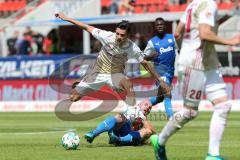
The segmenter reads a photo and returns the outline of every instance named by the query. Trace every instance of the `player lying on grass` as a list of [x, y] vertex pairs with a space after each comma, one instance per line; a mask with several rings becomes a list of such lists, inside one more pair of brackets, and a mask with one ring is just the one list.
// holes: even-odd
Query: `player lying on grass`
[[111, 144], [122, 145], [138, 145], [145, 141], [147, 139], [153, 134], [155, 133], [155, 131], [151, 124], [146, 120], [146, 116], [150, 113], [152, 106], [149, 102], [149, 100], [144, 101], [132, 108], [128, 108], [125, 112], [117, 114], [118, 115], [108, 117], [102, 122], [93, 130], [89, 132], [84, 136], [86, 140], [90, 143], [92, 143], [94, 139], [102, 133], [104, 132], [108, 132], [109, 136], [109, 143]]

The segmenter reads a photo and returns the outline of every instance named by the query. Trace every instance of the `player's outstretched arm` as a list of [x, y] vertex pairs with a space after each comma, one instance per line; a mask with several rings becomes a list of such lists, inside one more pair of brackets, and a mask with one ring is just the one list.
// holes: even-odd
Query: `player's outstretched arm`
[[216, 33], [212, 31], [212, 27], [210, 25], [206, 24], [200, 24], [199, 26], [199, 30], [200, 38], [203, 40], [209, 41], [216, 44], [225, 45], [229, 45], [233, 46], [238, 45], [240, 44], [240, 34], [230, 39], [225, 39], [218, 36], [217, 35]]
[[94, 27], [81, 22], [73, 19], [66, 16], [62, 13], [57, 13], [56, 12], [55, 17], [62, 19], [64, 21], [70, 22], [71, 23], [79, 27], [84, 30], [88, 31], [89, 33], [93, 33], [92, 32], [94, 28]]

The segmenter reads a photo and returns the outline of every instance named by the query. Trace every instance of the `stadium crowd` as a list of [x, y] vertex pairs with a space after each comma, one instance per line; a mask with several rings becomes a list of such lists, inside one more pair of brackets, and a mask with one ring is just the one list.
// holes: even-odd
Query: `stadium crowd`
[[[53, 29], [45, 36], [40, 33], [33, 31], [30, 27], [26, 27], [26, 29], [22, 35], [17, 31], [14, 32], [12, 37], [11, 37], [7, 40], [8, 52], [8, 56], [21, 55], [41, 55], [43, 54], [48, 55], [66, 53], [80, 53], [80, 51], [75, 51], [78, 50], [78, 49], [72, 45], [72, 41], [75, 41], [72, 39], [64, 39], [60, 36], [59, 31], [58, 29]], [[143, 50], [146, 46], [147, 39], [142, 35], [140, 33], [136, 33], [130, 38]], [[102, 45], [98, 42], [100, 41], [92, 40], [91, 43], [91, 53], [96, 53], [100, 51]]]
[[8, 39], [7, 42], [8, 50], [8, 54], [9, 56], [18, 55], [33, 55], [44, 54], [49, 55], [53, 53], [57, 53], [61, 52], [61, 42], [58, 33], [56, 29], [52, 29], [46, 36], [42, 35], [42, 34], [32, 30], [30, 27], [26, 27], [26, 29], [21, 37], [20, 33], [17, 31], [15, 31], [13, 36]]
[[[175, 11], [183, 11], [192, 0], [161, 0], [157, 1], [151, 0], [153, 1], [133, 0], [102, 0], [102, 14], [115, 14], [126, 15], [126, 14], [130, 15], [134, 13], [141, 13], [156, 12]], [[224, 9], [231, 8], [233, 5], [237, 10], [239, 7], [239, 2], [234, 0], [217, 0], [218, 5], [222, 7]]]
[[[32, 30], [30, 27], [26, 27], [26, 31], [22, 35], [16, 30], [12, 37], [8, 38], [7, 42], [8, 50], [8, 56], [17, 55], [34, 55], [45, 54], [47, 55], [63, 53], [82, 53], [82, 45], [76, 47], [74, 40], [71, 36], [61, 37], [58, 29], [52, 29], [47, 35], [43, 35], [37, 32]], [[135, 5], [141, 1], [138, 0], [109, 0], [110, 4], [107, 8], [103, 6], [103, 14], [121, 14], [123, 15], [136, 13], [136, 9], [137, 5]], [[136, 33], [130, 37], [142, 50], [146, 47], [148, 37], [139, 33]], [[168, 6], [173, 5], [177, 5], [184, 6], [192, 0], [166, 0]], [[91, 39], [91, 53], [96, 53], [101, 49], [101, 44], [97, 41]], [[230, 0], [218, 0], [218, 4], [235, 2], [235, 9], [236, 7], [235, 14], [240, 14], [240, 4], [238, 1]], [[168, 7], [165, 7], [165, 10], [163, 7], [163, 11], [170, 11]], [[144, 10], [144, 12], [148, 12], [148, 10]]]

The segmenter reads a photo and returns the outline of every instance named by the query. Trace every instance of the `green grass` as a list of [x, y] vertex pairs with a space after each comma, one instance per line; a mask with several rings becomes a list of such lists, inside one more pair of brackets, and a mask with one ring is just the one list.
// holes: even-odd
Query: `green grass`
[[[115, 147], [111, 145], [108, 145], [108, 138], [106, 133], [96, 138], [93, 144], [87, 144], [83, 138], [80, 139], [80, 149], [73, 151], [66, 151], [60, 145], [60, 140], [65, 130], [72, 129], [76, 129], [78, 133], [82, 136], [88, 131], [96, 126], [99, 122], [103, 120], [106, 116], [101, 117], [93, 120], [82, 122], [68, 122], [59, 120], [54, 113], [0, 113], [0, 159], [5, 160], [74, 160], [150, 160], [154, 158], [151, 146], [147, 145], [136, 147]], [[167, 152], [170, 160], [203, 160], [207, 153], [208, 145], [208, 130], [211, 113], [200, 113], [199, 117], [187, 125], [170, 139], [167, 146]], [[240, 112], [230, 114], [227, 128], [226, 128], [222, 143], [221, 152], [224, 156], [231, 160], [240, 160], [240, 155], [239, 151], [240, 147]], [[152, 121], [153, 124], [159, 132], [160, 130], [167, 121]]]

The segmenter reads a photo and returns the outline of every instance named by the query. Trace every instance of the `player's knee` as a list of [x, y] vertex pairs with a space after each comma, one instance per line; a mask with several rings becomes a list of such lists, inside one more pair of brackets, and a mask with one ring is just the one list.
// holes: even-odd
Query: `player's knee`
[[70, 97], [69, 97], [72, 102], [75, 102], [81, 99], [81, 96], [74, 88], [71, 92]]
[[231, 111], [232, 105], [230, 102], [222, 102], [224, 103], [217, 104], [214, 109], [215, 114], [216, 113], [222, 118], [226, 119], [229, 112]]
[[163, 101], [165, 97], [171, 98], [171, 91], [169, 90], [165, 91], [167, 90], [164, 90], [160, 85], [159, 91], [158, 89], [158, 94], [159, 102], [162, 102]]
[[161, 95], [158, 95], [157, 98], [157, 103], [163, 102], [165, 97], [166, 96]]
[[70, 95], [70, 101], [75, 102], [81, 99], [81, 96], [79, 95]]
[[165, 96], [166, 97], [172, 98], [171, 97], [171, 90], [167, 90], [169, 91], [166, 91]]
[[192, 120], [198, 116], [198, 111], [194, 109], [186, 108], [185, 107], [179, 111], [178, 112], [174, 114], [173, 121], [177, 124], [175, 125], [179, 128], [182, 128], [186, 123]]
[[189, 119], [193, 119], [197, 117], [198, 115], [198, 111], [194, 109], [188, 108], [184, 108], [183, 111], [183, 116]]
[[131, 90], [131, 89], [133, 86], [132, 82], [128, 79], [123, 79], [121, 82], [123, 86], [126, 90]]

